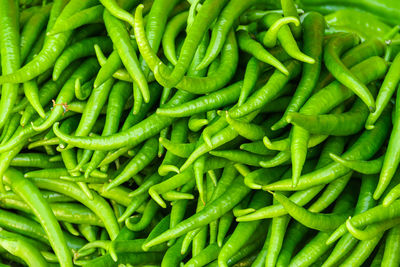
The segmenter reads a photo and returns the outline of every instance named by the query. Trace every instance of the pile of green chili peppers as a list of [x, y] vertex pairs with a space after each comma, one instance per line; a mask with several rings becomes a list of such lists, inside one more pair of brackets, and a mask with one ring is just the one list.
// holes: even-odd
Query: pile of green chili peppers
[[238, 266], [385, 266], [400, 266], [400, 26], [400, 11], [397, 0], [328, 0], [52, 0], [0, 0], [0, 7], [0, 178], [0, 266], [160, 266], [165, 267]]

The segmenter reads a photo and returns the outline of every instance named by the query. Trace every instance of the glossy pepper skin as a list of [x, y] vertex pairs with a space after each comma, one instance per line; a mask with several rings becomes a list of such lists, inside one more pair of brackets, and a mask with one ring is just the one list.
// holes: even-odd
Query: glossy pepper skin
[[399, 166], [400, 106], [400, 26], [392, 24], [399, 9], [390, 6], [394, 0], [327, 0], [230, 0], [156, 0], [152, 1], [124, 0], [56, 0], [45, 3], [35, 0], [2, 0], [0, 4], [0, 87], [0, 237], [0, 258], [11, 265], [46, 266], [57, 264], [63, 266], [213, 266], [250, 266], [257, 267], [362, 265], [381, 262], [386, 266], [398, 266], [400, 262], [400, 170]]

